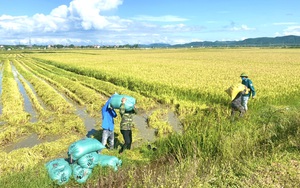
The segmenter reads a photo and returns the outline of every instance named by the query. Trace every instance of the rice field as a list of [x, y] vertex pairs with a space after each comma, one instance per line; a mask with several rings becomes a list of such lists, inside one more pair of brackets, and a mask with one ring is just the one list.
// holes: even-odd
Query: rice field
[[[77, 53], [64, 52], [56, 53], [44, 53], [34, 54], [33, 57], [59, 64], [63, 67], [73, 69], [84, 74], [93, 75], [102, 74], [107, 76], [104, 79], [118, 84], [118, 79], [136, 80], [152, 84], [164, 85], [177, 88], [191, 90], [209, 95], [216, 95], [224, 99], [228, 99], [226, 95], [223, 91], [231, 84], [240, 82], [239, 76], [242, 72], [246, 72], [253, 81], [258, 90], [259, 98], [271, 98], [276, 101], [281, 95], [285, 95], [299, 90], [299, 85], [296, 81], [300, 70], [299, 65], [300, 58], [298, 49], [176, 49], [158, 50], [117, 50], [85, 51]], [[127, 87], [126, 83], [119, 83]]]
[[[171, 49], [101, 50], [57, 50], [53, 49], [4, 52], [0, 52], [1, 74], [1, 97], [0, 156], [8, 162], [0, 164], [0, 175], [7, 171], [11, 174], [17, 174], [36, 167], [53, 158], [63, 156], [69, 144], [87, 135], [101, 139], [101, 120], [100, 111], [107, 99], [115, 92], [132, 96], [137, 99], [137, 106], [143, 114], [138, 117], [147, 117], [147, 126], [156, 132], [155, 145], [160, 146], [158, 156], [164, 158], [166, 153], [186, 165], [191, 164], [185, 159], [195, 155], [199, 156], [198, 168], [208, 167], [204, 161], [221, 153], [223, 159], [233, 163], [235, 157], [255, 156], [254, 150], [264, 151], [269, 150], [269, 140], [273, 144], [281, 141], [281, 131], [289, 135], [281, 146], [299, 147], [300, 143], [296, 136], [299, 132], [298, 120], [288, 118], [297, 115], [300, 106], [299, 97], [300, 85], [298, 81], [300, 70], [300, 49], [261, 49], [257, 48], [213, 49]], [[230, 98], [225, 91], [230, 85], [241, 82], [240, 76], [241, 72], [246, 72], [256, 88], [257, 97], [249, 102], [249, 111], [245, 120], [238, 120], [233, 126], [230, 120]], [[125, 161], [131, 158], [133, 162], [151, 162], [151, 155], [143, 154], [143, 146], [146, 142], [140, 137], [148, 137], [139, 132], [148, 129], [135, 129], [134, 134], [134, 143], [141, 145], [126, 156], [122, 156]], [[8, 148], [20, 143], [35, 134], [37, 139], [32, 141], [30, 147]], [[182, 126], [183, 132], [174, 129], [177, 123], [170, 118], [170, 113], [175, 113]], [[146, 171], [140, 178], [144, 182], [147, 178], [150, 186], [158, 176], [148, 176]], [[188, 182], [196, 186], [210, 182], [206, 179], [200, 180], [196, 178]], [[163, 184], [167, 186], [174, 180], [170, 175]], [[217, 181], [209, 185], [219, 186], [223, 184]], [[285, 130], [292, 127], [295, 135]], [[237, 145], [242, 142], [246, 143], [243, 149]], [[246, 180], [237, 184], [247, 185]], [[184, 144], [187, 140], [195, 140], [188, 144]], [[187, 173], [188, 169], [184, 168], [181, 173]], [[116, 128], [121, 120], [116, 119]], [[117, 151], [112, 151], [111, 155], [117, 155]], [[19, 162], [14, 158], [25, 158]], [[179, 131], [179, 136], [172, 134]], [[117, 139], [122, 142], [120, 134]], [[259, 145], [268, 142], [264, 147]], [[143, 124], [142, 119], [138, 123]], [[220, 175], [216, 178], [220, 181]], [[29, 105], [32, 110], [28, 110]]]

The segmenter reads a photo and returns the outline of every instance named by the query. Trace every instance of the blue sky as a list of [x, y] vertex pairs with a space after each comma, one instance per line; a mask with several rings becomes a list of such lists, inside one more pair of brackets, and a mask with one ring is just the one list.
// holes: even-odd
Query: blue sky
[[77, 45], [113, 45], [162, 43], [177, 44], [198, 41], [217, 41], [240, 40], [259, 37], [272, 37], [290, 35], [300, 35], [300, 0], [294, 0], [182, 0], [0, 0], [0, 44], [41, 44], [46, 45], [50, 44]]

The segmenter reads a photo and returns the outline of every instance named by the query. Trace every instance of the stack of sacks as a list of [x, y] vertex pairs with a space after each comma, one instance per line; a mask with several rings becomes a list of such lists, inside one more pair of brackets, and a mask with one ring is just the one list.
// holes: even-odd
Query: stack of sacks
[[74, 179], [79, 183], [85, 183], [88, 178], [91, 174], [93, 169], [96, 165], [113, 167], [112, 168], [116, 171], [119, 165], [120, 167], [123, 162], [114, 156], [110, 156], [98, 154], [97, 152], [105, 148], [101, 142], [96, 139], [92, 138], [86, 138], [75, 142], [70, 145], [68, 151], [68, 155], [70, 159], [71, 165], [64, 159], [58, 159], [48, 162], [46, 166], [48, 170], [49, 175], [51, 179], [57, 181], [58, 184], [61, 185], [67, 182], [72, 174]]
[[[100, 151], [105, 148], [102, 143], [97, 140], [98, 139], [90, 138], [85, 138], [83, 139], [75, 142], [70, 145], [68, 151], [68, 155], [70, 158], [70, 162], [74, 164], [70, 165], [72, 166], [73, 174], [74, 179], [79, 183], [85, 183], [88, 178], [92, 172], [93, 167], [95, 166], [94, 163], [94, 157], [90, 154], [92, 153], [96, 153], [96, 155], [98, 151]], [[82, 165], [78, 164], [78, 161], [86, 161], [86, 165]], [[75, 163], [72, 162], [75, 161]]]
[[90, 138], [86, 138], [84, 139], [76, 142], [70, 145], [68, 154], [70, 157], [71, 161], [73, 160], [77, 161], [73, 164], [72, 163], [73, 175], [74, 179], [79, 183], [84, 183], [92, 172], [92, 169], [97, 165], [105, 166], [109, 166], [111, 167], [116, 171], [118, 166], [121, 166], [122, 162], [121, 160], [114, 156], [107, 156], [99, 154], [96, 152], [100, 151], [106, 147], [101, 144], [97, 139]]

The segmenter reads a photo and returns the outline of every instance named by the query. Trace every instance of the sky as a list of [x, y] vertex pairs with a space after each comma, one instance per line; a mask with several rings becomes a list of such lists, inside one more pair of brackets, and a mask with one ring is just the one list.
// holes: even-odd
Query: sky
[[53, 45], [57, 44], [68, 45], [112, 45], [161, 43], [178, 44], [200, 41], [239, 41], [247, 38], [268, 37], [273, 37], [289, 35], [295, 35], [300, 36], [300, 0], [294, 0], [175, 0], [0, 0], [0, 45], [8, 44], [37, 45]]

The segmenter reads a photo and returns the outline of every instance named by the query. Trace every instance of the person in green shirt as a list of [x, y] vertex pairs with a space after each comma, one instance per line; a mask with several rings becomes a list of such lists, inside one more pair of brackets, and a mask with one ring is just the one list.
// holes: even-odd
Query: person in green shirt
[[240, 76], [242, 80], [242, 84], [246, 86], [249, 90], [250, 91], [246, 94], [243, 94], [242, 99], [242, 105], [244, 108], [246, 112], [248, 109], [248, 104], [247, 106], [249, 98], [252, 96], [253, 100], [256, 96], [256, 92], [252, 81], [249, 79], [247, 74], [246, 73], [242, 73]]
[[137, 110], [135, 107], [130, 111], [126, 111], [125, 108], [125, 103], [127, 99], [126, 98], [122, 98], [121, 101], [120, 113], [121, 117], [120, 130], [122, 135], [125, 142], [122, 146], [120, 150], [119, 149], [119, 154], [120, 154], [126, 149], [130, 150], [131, 149], [132, 139], [132, 133], [133, 121], [133, 117], [136, 113], [137, 115]]

